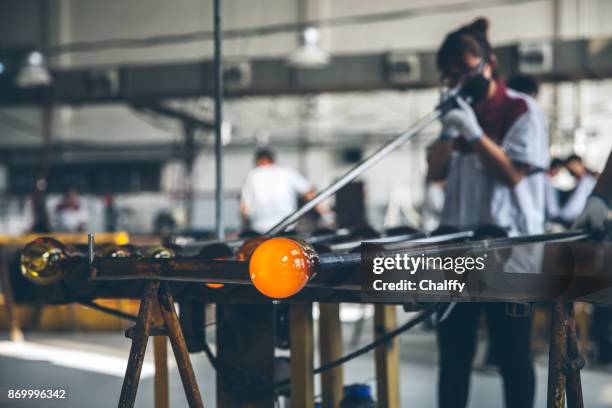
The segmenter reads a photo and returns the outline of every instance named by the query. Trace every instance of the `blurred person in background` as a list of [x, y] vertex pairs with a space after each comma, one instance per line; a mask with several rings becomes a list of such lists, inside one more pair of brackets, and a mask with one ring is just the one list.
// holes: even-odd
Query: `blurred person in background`
[[64, 191], [64, 193], [60, 201], [57, 205], [54, 212], [55, 218], [55, 228], [56, 232], [81, 232], [85, 231], [89, 216], [88, 212], [80, 197], [78, 188], [75, 186], [68, 186]]
[[575, 154], [573, 154], [566, 159], [565, 164], [566, 168], [576, 181], [576, 185], [565, 204], [561, 208], [559, 214], [559, 218], [568, 226], [573, 224], [576, 220], [581, 212], [584, 208], [588, 198], [594, 188], [596, 183], [596, 179], [593, 173], [585, 166], [581, 157]]
[[612, 153], [610, 153], [604, 170], [598, 179], [593, 190], [587, 199], [585, 205], [573, 226], [575, 228], [583, 228], [599, 232], [603, 232], [610, 226], [607, 223], [610, 219], [612, 207]]
[[[243, 224], [243, 230], [252, 230], [261, 234], [266, 232], [297, 209], [299, 199], [309, 200], [314, 197], [315, 193], [309, 181], [295, 170], [277, 165], [275, 159], [275, 155], [272, 150], [263, 148], [256, 151], [255, 156], [255, 167], [248, 174], [242, 187], [240, 208]], [[323, 214], [323, 206], [318, 206], [316, 210]]]
[[51, 233], [51, 221], [47, 210], [46, 199], [45, 193], [37, 188], [33, 193], [31, 197], [31, 200], [33, 220], [30, 232], [37, 233]]
[[[442, 133], [433, 148], [428, 173], [428, 180], [446, 179], [446, 196], [440, 224], [463, 229], [485, 224], [493, 224], [506, 230], [510, 236], [530, 235], [543, 233], [545, 214], [545, 170], [548, 166], [548, 129], [545, 116], [532, 97], [511, 90], [499, 79], [496, 71], [497, 61], [487, 37], [488, 21], [482, 18], [449, 34], [438, 51], [437, 64], [445, 84], [449, 88], [460, 86], [471, 95], [473, 107], [461, 98], [457, 98], [457, 106], [442, 117]], [[438, 323], [438, 341], [440, 356], [439, 384], [438, 395], [440, 408], [463, 408], [467, 406], [471, 374], [481, 313], [485, 313], [492, 349], [504, 382], [505, 407], [510, 408], [528, 408], [533, 406], [535, 389], [535, 376], [531, 351], [531, 318], [527, 316], [507, 316], [505, 303], [458, 303], [443, 322]], [[516, 259], [509, 271], [522, 272], [531, 265], [532, 259]]]
[[104, 220], [105, 230], [109, 232], [113, 232], [117, 231], [118, 227], [119, 212], [115, 202], [114, 198], [111, 194], [107, 193], [103, 195], [104, 215]]
[[554, 187], [552, 180], [557, 176], [564, 166], [564, 161], [559, 158], [553, 158], [550, 163], [547, 173], [546, 188], [546, 219], [553, 221], [559, 217], [560, 211], [560, 191]]

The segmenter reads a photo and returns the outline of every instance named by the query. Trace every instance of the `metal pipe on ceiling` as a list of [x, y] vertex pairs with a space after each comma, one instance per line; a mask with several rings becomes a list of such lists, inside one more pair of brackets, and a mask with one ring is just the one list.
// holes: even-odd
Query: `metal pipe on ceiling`
[[224, 225], [223, 186], [223, 162], [222, 139], [223, 103], [223, 77], [222, 44], [222, 19], [221, 0], [214, 0], [213, 6], [214, 10], [214, 55], [215, 77], [215, 146], [214, 150], [215, 158], [215, 231], [218, 239], [224, 239], [225, 235]]

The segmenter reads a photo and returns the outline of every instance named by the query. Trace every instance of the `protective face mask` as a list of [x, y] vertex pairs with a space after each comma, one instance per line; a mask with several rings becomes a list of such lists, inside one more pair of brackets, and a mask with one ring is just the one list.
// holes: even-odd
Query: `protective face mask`
[[485, 100], [488, 94], [489, 87], [490, 83], [490, 79], [485, 78], [482, 74], [477, 74], [467, 79], [463, 84], [461, 93], [466, 96], [470, 97], [472, 99], [471, 103], [474, 105], [479, 103]]

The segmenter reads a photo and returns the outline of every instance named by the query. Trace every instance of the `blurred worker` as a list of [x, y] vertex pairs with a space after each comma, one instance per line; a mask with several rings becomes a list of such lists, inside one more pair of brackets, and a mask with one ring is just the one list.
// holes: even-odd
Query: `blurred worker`
[[429, 181], [426, 183], [424, 196], [421, 213], [421, 225], [423, 231], [435, 231], [440, 225], [440, 218], [444, 204], [444, 180], [436, 180], [434, 181]]
[[575, 154], [573, 154], [566, 159], [565, 166], [570, 173], [576, 180], [576, 185], [574, 189], [566, 202], [562, 207], [559, 214], [560, 219], [568, 225], [573, 224], [585, 206], [588, 198], [596, 184], [596, 179], [589, 169], [584, 165], [581, 157]]
[[[473, 108], [462, 98], [457, 99], [458, 106], [441, 117], [443, 132], [433, 148], [428, 174], [428, 180], [446, 179], [446, 198], [440, 224], [463, 228], [468, 228], [483, 224], [494, 224], [507, 230], [510, 236], [538, 234], [543, 232], [545, 211], [545, 169], [548, 165], [548, 131], [545, 117], [532, 97], [509, 90], [496, 74], [497, 61], [487, 38], [488, 22], [485, 18], [478, 20], [451, 33], [446, 37], [437, 54], [437, 64], [447, 87], [461, 86], [471, 97]], [[506, 408], [528, 408], [533, 406], [535, 379], [530, 344], [531, 317], [508, 316], [505, 303], [458, 303], [445, 320], [438, 325], [438, 340], [440, 356], [439, 387], [439, 406], [463, 408], [467, 405], [471, 371], [481, 310], [485, 313], [493, 352], [504, 381]]]
[[547, 173], [546, 186], [546, 220], [554, 220], [558, 218], [560, 213], [560, 194], [559, 190], [555, 188], [552, 181], [564, 167], [564, 161], [558, 158], [553, 158], [550, 163]]
[[104, 219], [105, 231], [112, 232], [117, 231], [118, 227], [119, 212], [115, 202], [114, 198], [111, 194], [107, 193], [103, 195], [104, 215]]
[[599, 177], [593, 190], [587, 200], [585, 205], [575, 223], [573, 228], [585, 228], [597, 231], [604, 231], [606, 227], [606, 223], [610, 218], [610, 212], [612, 208], [612, 152], [611, 152], [604, 170]]
[[508, 79], [507, 83], [507, 87], [518, 92], [520, 92], [530, 96], [536, 99], [539, 93], [539, 85], [537, 80], [532, 76], [524, 74], [518, 74]]
[[275, 162], [274, 153], [268, 149], [258, 149], [255, 154], [255, 168], [251, 170], [247, 176], [242, 189], [240, 209], [245, 229], [250, 229], [263, 234], [297, 209], [297, 204], [300, 197], [310, 200], [315, 194], [310, 183], [295, 170], [278, 166]]
[[65, 190], [61, 200], [55, 208], [56, 232], [83, 232], [85, 229], [89, 215], [80, 198], [78, 189], [74, 186], [68, 186]]
[[43, 190], [42, 190], [37, 187], [34, 191], [31, 197], [32, 210], [33, 214], [33, 221], [31, 226], [30, 231], [36, 233], [47, 233], [51, 232], [51, 224], [49, 215], [47, 209], [46, 201], [46, 197]]

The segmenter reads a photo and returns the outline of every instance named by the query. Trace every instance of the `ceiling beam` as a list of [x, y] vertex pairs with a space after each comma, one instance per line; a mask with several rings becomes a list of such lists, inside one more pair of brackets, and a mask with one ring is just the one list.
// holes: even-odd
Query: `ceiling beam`
[[[363, 92], [383, 90], [400, 90], [429, 88], [439, 86], [434, 51], [402, 51], [355, 55], [339, 55], [332, 57], [328, 65], [319, 69], [301, 69], [289, 66], [283, 58], [228, 59], [225, 65], [226, 97], [299, 95], [336, 92]], [[52, 71], [53, 85], [48, 89], [19, 89], [7, 78], [0, 78], [0, 105], [37, 105], [49, 100], [61, 104], [117, 103], [150, 104], [164, 99], [212, 96], [214, 88], [213, 61], [195, 62], [57, 69]], [[612, 38], [598, 39], [561, 40], [541, 43], [549, 47], [549, 61], [543, 61], [543, 67], [530, 71], [543, 82], [554, 82], [612, 78]], [[523, 71], [525, 61], [537, 64], [541, 56], [524, 54], [525, 49], [520, 43], [495, 48], [500, 72], [506, 76]]]

